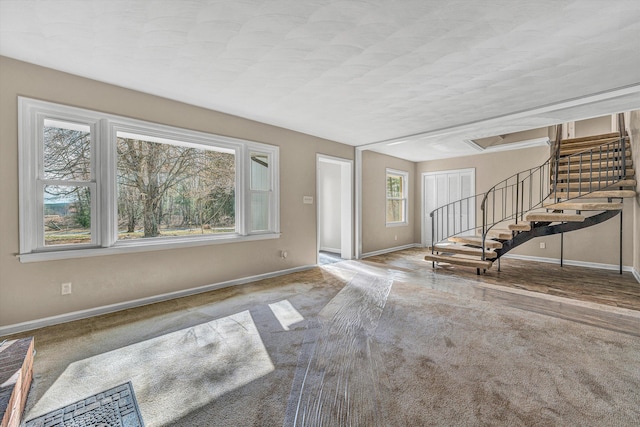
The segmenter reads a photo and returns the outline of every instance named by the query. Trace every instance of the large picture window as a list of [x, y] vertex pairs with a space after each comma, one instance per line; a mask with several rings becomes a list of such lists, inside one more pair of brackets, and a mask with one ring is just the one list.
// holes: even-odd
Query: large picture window
[[21, 260], [25, 261], [93, 255], [131, 250], [144, 250], [276, 237], [279, 232], [278, 203], [278, 148], [274, 146], [175, 128], [20, 97], [20, 164]]
[[407, 223], [407, 189], [408, 173], [406, 172], [387, 169], [386, 172], [386, 222], [387, 226], [404, 225]]

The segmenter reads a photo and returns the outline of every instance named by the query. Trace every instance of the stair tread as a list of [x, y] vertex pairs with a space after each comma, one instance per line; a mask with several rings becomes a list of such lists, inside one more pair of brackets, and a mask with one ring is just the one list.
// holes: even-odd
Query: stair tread
[[[572, 173], [562, 172], [558, 172], [558, 180], [563, 179], [592, 178], [607, 177], [611, 178], [620, 177], [622, 170], [608, 170], [593, 171], [571, 172]], [[632, 168], [630, 168], [625, 171], [627, 177], [635, 176], [635, 170]]]
[[423, 258], [427, 261], [438, 262], [443, 262], [451, 264], [471, 267], [485, 269], [489, 269], [493, 265], [492, 261], [486, 260], [475, 259], [450, 256], [444, 255], [428, 254]]
[[[568, 188], [577, 190], [581, 189], [585, 191], [589, 191], [589, 189], [595, 190], [599, 189], [604, 190], [608, 188], [612, 189], [616, 189], [620, 187], [629, 187], [634, 188], [636, 185], [636, 180], [608, 180], [599, 182], [597, 181], [591, 183], [590, 181], [579, 183], [581, 182], [568, 182], [570, 183], [562, 182], [556, 184], [556, 188], [561, 189], [566, 189]], [[553, 185], [551, 185], [551, 189], [553, 190]]]
[[[589, 155], [589, 159], [598, 160], [605, 158], [612, 159], [618, 159], [622, 157], [618, 152], [607, 151], [602, 153], [593, 153], [593, 156]], [[567, 163], [571, 156], [564, 156], [559, 158], [559, 163]], [[632, 157], [631, 156], [630, 150], [626, 150], [624, 157], [628, 158]], [[571, 163], [576, 162], [576, 155], [571, 159]]]
[[[615, 136], [609, 137], [592, 140], [585, 141], [569, 142], [561, 142], [560, 149], [567, 148], [575, 148], [586, 147], [587, 149], [593, 147], [598, 147], [604, 144], [608, 144], [614, 142], [620, 141], [620, 135]], [[625, 137], [625, 141], [629, 141], [629, 137]]]
[[619, 137], [621, 133], [617, 132], [610, 132], [610, 133], [594, 135], [584, 137], [574, 138], [570, 138], [561, 140], [561, 144], [573, 143], [577, 142], [590, 141], [595, 140], [615, 137]]
[[559, 192], [558, 195], [565, 196], [564, 198], [569, 199], [573, 199], [579, 197], [583, 199], [602, 198], [632, 198], [636, 196], [636, 192], [633, 190], [599, 190], [588, 193], [583, 191], [582, 193], [573, 191], [567, 192]]
[[583, 222], [586, 218], [582, 215], [575, 214], [557, 213], [550, 213], [538, 212], [536, 213], [530, 213], [525, 216], [525, 220], [533, 222]]
[[547, 205], [544, 206], [549, 209], [566, 210], [589, 211], [619, 210], [623, 209], [623, 203], [611, 203], [583, 202], [560, 202]]
[[[453, 236], [448, 239], [449, 241], [459, 243], [468, 244], [480, 247], [482, 246], [482, 238], [474, 236]], [[503, 247], [502, 243], [498, 241], [491, 239], [486, 238], [485, 241], [485, 248], [500, 249]]]
[[[455, 244], [436, 244], [433, 250], [442, 253], [454, 253], [470, 255], [481, 256], [483, 252], [481, 248], [467, 246]], [[497, 257], [497, 255], [494, 251], [490, 250], [484, 250], [485, 258], [489, 259], [493, 259]], [[427, 250], [431, 250], [430, 246]]]
[[[608, 160], [606, 161], [594, 162], [590, 164], [589, 163], [580, 165], [580, 164], [572, 161], [570, 165], [568, 164], [562, 165], [558, 167], [558, 172], [565, 172], [570, 169], [572, 171], [579, 171], [582, 167], [582, 171], [589, 170], [611, 170], [616, 168], [620, 168], [622, 164], [620, 160]], [[627, 168], [633, 168], [633, 162], [630, 158], [624, 161]]]
[[513, 238], [513, 235], [511, 230], [507, 229], [492, 229], [488, 231], [487, 235], [500, 240], [509, 240]]
[[509, 224], [509, 229], [515, 231], [530, 231], [531, 229], [531, 225], [528, 223], [520, 223], [516, 224]]
[[[620, 146], [616, 144], [611, 144], [610, 146], [606, 146], [601, 149], [597, 146], [589, 147], [583, 147], [579, 146], [573, 147], [560, 147], [560, 156], [568, 156], [574, 154], [586, 152], [587, 153], [591, 152], [600, 154], [601, 153], [618, 153]], [[627, 152], [630, 147], [630, 143], [625, 141], [624, 147]]]

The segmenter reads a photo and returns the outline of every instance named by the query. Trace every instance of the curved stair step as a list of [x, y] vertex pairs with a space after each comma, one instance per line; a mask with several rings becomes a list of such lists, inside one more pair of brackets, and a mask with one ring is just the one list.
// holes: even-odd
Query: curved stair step
[[[565, 172], [570, 169], [572, 171], [579, 171], [582, 169], [583, 173], [586, 170], [605, 170], [607, 169], [612, 170], [616, 168], [621, 168], [622, 164], [619, 160], [611, 160], [607, 161], [594, 162], [589, 164], [581, 164], [573, 162], [572, 161], [570, 165], [566, 164], [558, 167], [558, 172]], [[625, 167], [633, 167], [633, 161], [629, 159], [625, 161]]]
[[561, 140], [561, 144], [570, 144], [578, 142], [591, 141], [610, 138], [620, 137], [620, 132], [610, 132], [610, 133], [594, 135], [584, 137], [574, 138], [569, 138]]
[[[597, 146], [591, 147], [586, 147], [564, 148], [560, 147], [560, 156], [569, 156], [574, 154], [583, 153], [583, 152], [588, 153], [593, 147], [593, 152], [602, 153], [608, 152], [609, 153], [617, 153], [619, 147], [615, 143], [616, 139], [612, 140], [614, 141], [609, 141], [612, 145], [606, 148], [603, 146], [601, 151]], [[625, 142], [624, 147], [625, 151], [628, 151], [630, 148], [630, 142]]]
[[585, 220], [585, 216], [577, 214], [555, 213], [546, 213], [540, 212], [538, 213], [530, 213], [525, 216], [525, 220], [532, 222], [582, 222]]
[[509, 223], [508, 228], [513, 231], [530, 231], [531, 227], [530, 223], [519, 223], [517, 224], [510, 224]]
[[493, 261], [485, 260], [466, 258], [456, 256], [440, 255], [432, 254], [428, 254], [423, 258], [427, 261], [435, 262], [440, 263], [445, 263], [481, 269], [488, 269], [492, 267]]
[[[451, 242], [466, 244], [478, 247], [482, 247], [482, 238], [473, 236], [454, 236], [447, 239]], [[489, 239], [485, 239], [485, 248], [496, 249], [501, 249], [503, 246], [501, 242], [495, 240]]]
[[587, 191], [579, 192], [559, 192], [557, 197], [561, 197], [567, 199], [581, 198], [581, 199], [604, 198], [633, 198], [636, 196], [636, 192], [633, 190], [598, 190], [600, 191], [586, 192]]
[[510, 240], [513, 236], [513, 234], [511, 230], [507, 229], [492, 229], [487, 232], [487, 236], [500, 240]]
[[[585, 178], [593, 180], [594, 179], [602, 178], [611, 180], [615, 179], [619, 179], [622, 175], [622, 170], [605, 170], [599, 171], [586, 171], [567, 174], [568, 173], [558, 173], [558, 180], [576, 179]], [[625, 176], [628, 177], [635, 176], [635, 169], [626, 169]]]
[[[620, 159], [621, 157], [620, 153], [611, 151], [601, 152], [603, 153], [598, 152], [588, 156], [590, 160], [596, 161], [600, 161], [602, 159]], [[567, 156], [563, 156], [565, 157], [560, 157], [559, 162], [561, 164], [567, 164], [570, 158]], [[631, 154], [630, 150], [626, 150], [625, 155], [626, 158], [630, 158]], [[576, 158], [571, 158], [571, 163], [576, 163]]]
[[591, 211], [619, 210], [623, 209], [623, 203], [603, 203], [587, 202], [583, 203], [577, 202], [559, 202], [561, 203], [556, 203], [543, 206], [548, 209], [561, 210]]
[[[572, 149], [576, 149], [581, 148], [585, 150], [592, 148], [596, 148], [604, 144], [616, 143], [620, 140], [620, 136], [618, 135], [616, 136], [610, 137], [593, 140], [577, 142], [561, 142], [560, 148], [561, 154], [563, 149], [563, 148]], [[625, 137], [625, 141], [628, 142], [629, 141], [629, 137]]]
[[[564, 182], [559, 182], [555, 187], [561, 190], [564, 190], [568, 188], [573, 190], [577, 190], [581, 189], [588, 192], [591, 187], [594, 191], [599, 188], [603, 190], [609, 188], [616, 188], [622, 187], [635, 188], [636, 184], [636, 180], [630, 179], [624, 179], [622, 180], [616, 180], [585, 182], [572, 182], [568, 183]], [[551, 188], [553, 191], [553, 184]]]
[[[438, 252], [442, 254], [458, 254], [471, 255], [481, 257], [483, 253], [481, 248], [467, 246], [454, 244], [436, 244], [433, 248], [434, 251]], [[484, 253], [486, 259], [495, 259], [498, 255], [492, 250], [485, 250]], [[430, 246], [428, 250], [432, 249]]]

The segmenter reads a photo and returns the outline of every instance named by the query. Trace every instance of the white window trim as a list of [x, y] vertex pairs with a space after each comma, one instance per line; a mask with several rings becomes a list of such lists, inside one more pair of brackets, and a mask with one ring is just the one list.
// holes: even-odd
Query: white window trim
[[[27, 98], [18, 97], [19, 195], [20, 225], [20, 261], [26, 262], [73, 258], [176, 248], [276, 238], [280, 238], [279, 203], [279, 147], [261, 143], [174, 127]], [[198, 146], [207, 145], [234, 151], [236, 159], [236, 232], [221, 235], [182, 237], [160, 237], [141, 240], [118, 241], [116, 169], [117, 162], [116, 137], [118, 131], [142, 134], [155, 137], [183, 141], [189, 145]], [[42, 235], [39, 225], [44, 220], [40, 212], [44, 202], [37, 189], [42, 184], [38, 182], [43, 140], [39, 124], [45, 117], [90, 125], [92, 141], [92, 166], [93, 178], [90, 183], [92, 190], [92, 233], [93, 243], [44, 247], [40, 243]], [[249, 183], [249, 156], [252, 151], [268, 154], [270, 161], [271, 194], [269, 208], [269, 230], [249, 233], [250, 194]]]
[[[408, 195], [409, 173], [405, 171], [387, 168], [385, 174], [385, 217], [386, 227], [391, 227], [408, 226]], [[403, 182], [403, 189], [402, 200], [404, 201], [403, 206], [403, 221], [390, 222], [386, 221], [386, 211], [389, 198], [386, 192], [387, 179], [389, 174], [402, 176]], [[398, 199], [392, 198], [396, 200]]]

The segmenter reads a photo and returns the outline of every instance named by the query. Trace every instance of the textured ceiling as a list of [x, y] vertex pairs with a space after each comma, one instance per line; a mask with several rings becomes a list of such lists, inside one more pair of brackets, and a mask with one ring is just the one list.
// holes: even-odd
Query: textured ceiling
[[[565, 118], [582, 118], [640, 107], [640, 0], [340, 0], [198, 1], [68, 0], [64, 1], [0, 0], [0, 51], [2, 55], [353, 145], [376, 144], [369, 147], [416, 161], [461, 154], [462, 140], [543, 126]], [[412, 141], [391, 147], [381, 142], [401, 139]]]

